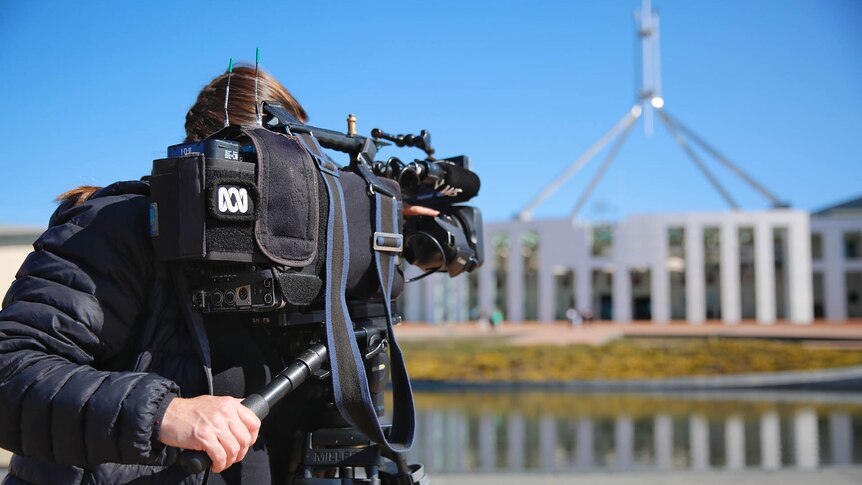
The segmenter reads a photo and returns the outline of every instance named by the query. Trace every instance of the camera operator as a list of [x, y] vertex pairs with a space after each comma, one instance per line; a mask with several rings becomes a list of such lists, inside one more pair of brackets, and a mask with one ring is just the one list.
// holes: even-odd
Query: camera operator
[[[64, 193], [45, 233], [36, 241], [3, 302], [0, 314], [0, 446], [15, 452], [5, 484], [130, 483], [203, 483], [209, 475], [210, 483], [278, 483], [282, 477], [272, 446], [280, 446], [276, 437], [263, 439], [260, 420], [238, 399], [267, 382], [282, 367], [261, 329], [231, 323], [227, 317], [202, 325], [184, 311], [169, 264], [155, 260], [148, 231], [149, 188], [146, 182], [126, 181], [103, 187], [80, 187]], [[227, 72], [213, 79], [201, 92], [186, 117], [186, 141], [197, 141], [223, 128]], [[232, 71], [228, 111], [232, 124], [255, 124], [255, 68], [239, 67]], [[261, 71], [258, 80], [259, 99], [276, 101], [302, 122], [308, 117], [296, 99], [275, 79]], [[175, 463], [180, 448], [205, 451], [214, 462], [210, 473], [189, 476]], [[435, 210], [407, 207], [404, 215], [437, 215]]]

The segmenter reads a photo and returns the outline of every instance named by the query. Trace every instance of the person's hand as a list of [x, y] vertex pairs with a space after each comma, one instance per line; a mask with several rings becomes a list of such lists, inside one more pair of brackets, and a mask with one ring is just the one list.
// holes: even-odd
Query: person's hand
[[236, 398], [204, 395], [189, 399], [175, 398], [169, 404], [161, 424], [159, 440], [166, 445], [187, 449], [205, 451], [212, 461], [212, 471], [218, 473], [244, 458], [250, 446], [256, 442], [261, 423], [258, 417], [250, 410], [240, 404], [241, 400]]
[[439, 211], [429, 208], [421, 206], [416, 206], [404, 203], [402, 213], [405, 217], [418, 216], [430, 216], [435, 217], [439, 215]]

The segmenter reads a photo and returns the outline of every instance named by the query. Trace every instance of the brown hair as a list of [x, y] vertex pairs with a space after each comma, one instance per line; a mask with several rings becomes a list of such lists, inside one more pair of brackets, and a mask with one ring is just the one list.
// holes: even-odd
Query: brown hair
[[[228, 73], [222, 73], [202, 89], [195, 103], [188, 112], [185, 125], [186, 133], [186, 142], [201, 140], [224, 127], [224, 104]], [[255, 71], [254, 67], [240, 66], [234, 68], [230, 81], [230, 88], [228, 110], [229, 120], [232, 125], [250, 125], [255, 123], [255, 98], [254, 94], [255, 78]], [[306, 112], [290, 92], [273, 77], [264, 71], [260, 71], [258, 77], [258, 101], [273, 101], [280, 104], [300, 121], [304, 122], [308, 119]]]
[[57, 202], [63, 202], [69, 200], [74, 200], [74, 205], [80, 205], [91, 197], [97, 190], [101, 189], [101, 187], [95, 186], [81, 186], [67, 191], [59, 195], [55, 200]]
[[[223, 73], [212, 80], [200, 92], [194, 104], [187, 112], [185, 126], [186, 134], [185, 143], [203, 139], [224, 127], [224, 102], [228, 73]], [[255, 68], [246, 66], [234, 67], [231, 77], [228, 110], [229, 120], [232, 125], [249, 125], [255, 123]], [[258, 76], [258, 100], [263, 101], [273, 101], [280, 104], [300, 121], [307, 121], [307, 114], [299, 103], [286, 88], [267, 72], [260, 70]], [[55, 199], [59, 202], [74, 200], [75, 205], [79, 205], [91, 197], [101, 187], [89, 186], [82, 186], [62, 193]]]

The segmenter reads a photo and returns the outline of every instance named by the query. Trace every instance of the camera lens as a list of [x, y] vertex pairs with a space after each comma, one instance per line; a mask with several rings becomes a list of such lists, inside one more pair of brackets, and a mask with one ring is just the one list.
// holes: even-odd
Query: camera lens
[[236, 294], [231, 290], [227, 292], [226, 291], [224, 299], [226, 304], [231, 305], [235, 304], [236, 298]]
[[219, 306], [223, 303], [224, 298], [222, 293], [221, 292], [216, 290], [212, 294], [212, 301], [214, 305]]
[[423, 232], [413, 234], [406, 239], [404, 250], [404, 256], [408, 263], [416, 266], [424, 270], [431, 270], [440, 271], [446, 268], [447, 261], [446, 254], [440, 243], [431, 235]]
[[416, 166], [409, 166], [401, 171], [398, 181], [402, 189], [406, 193], [410, 194], [414, 193], [422, 182], [421, 176]]

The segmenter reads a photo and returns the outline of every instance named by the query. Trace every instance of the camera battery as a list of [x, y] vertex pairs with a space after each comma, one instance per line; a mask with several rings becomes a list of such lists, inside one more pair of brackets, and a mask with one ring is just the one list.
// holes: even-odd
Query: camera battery
[[180, 144], [169, 146], [167, 150], [167, 154], [168, 158], [176, 158], [196, 154], [200, 154], [209, 159], [219, 159], [233, 161], [241, 161], [240, 154], [241, 148], [239, 143], [233, 141], [217, 139], [208, 139], [200, 141]]

